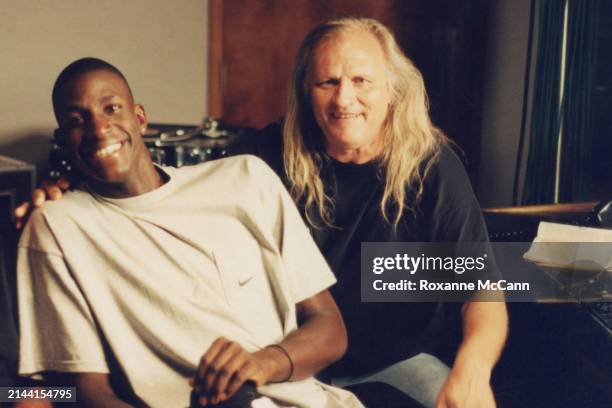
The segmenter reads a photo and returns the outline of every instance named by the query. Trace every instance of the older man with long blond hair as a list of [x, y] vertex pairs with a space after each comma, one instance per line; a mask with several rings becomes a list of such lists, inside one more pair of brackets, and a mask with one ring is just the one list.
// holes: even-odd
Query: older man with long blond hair
[[318, 25], [306, 36], [296, 55], [286, 114], [282, 127], [273, 125], [244, 143], [239, 151], [259, 154], [280, 174], [309, 224], [315, 238], [340, 282], [333, 291], [346, 321], [349, 333], [349, 352], [331, 371], [332, 380], [340, 385], [376, 379], [394, 385], [427, 406], [448, 407], [490, 407], [496, 405], [489, 382], [492, 369], [499, 356], [507, 334], [507, 315], [505, 304], [500, 302], [465, 302], [461, 308], [464, 330], [463, 339], [451, 370], [435, 357], [426, 353], [440, 336], [441, 305], [434, 303], [378, 304], [360, 302], [360, 248], [362, 242], [406, 241], [449, 242], [487, 242], [488, 238], [481, 212], [462, 164], [450, 147], [448, 138], [431, 123], [423, 78], [418, 69], [400, 50], [393, 36], [385, 26], [373, 19], [343, 18]]

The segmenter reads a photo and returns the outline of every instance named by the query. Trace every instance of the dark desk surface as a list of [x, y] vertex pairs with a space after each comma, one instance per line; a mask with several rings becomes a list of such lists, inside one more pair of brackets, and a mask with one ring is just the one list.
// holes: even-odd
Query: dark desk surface
[[[610, 329], [599, 317], [610, 312], [611, 303], [569, 304], [509, 303], [508, 307], [510, 315], [510, 337], [493, 381], [500, 407], [516, 408], [527, 406], [556, 407], [571, 408], [576, 407], [595, 408], [612, 406], [612, 335]], [[582, 224], [598, 202], [491, 208], [483, 209], [491, 240], [499, 242], [529, 242], [533, 240], [540, 220], [576, 224]], [[606, 309], [595, 314], [594, 308]]]

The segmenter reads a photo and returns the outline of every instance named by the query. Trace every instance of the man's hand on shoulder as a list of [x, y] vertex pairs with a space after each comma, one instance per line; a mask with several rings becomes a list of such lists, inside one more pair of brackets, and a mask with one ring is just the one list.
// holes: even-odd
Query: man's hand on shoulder
[[50, 200], [56, 201], [59, 200], [63, 197], [63, 193], [74, 183], [68, 176], [64, 176], [57, 180], [53, 180], [45, 179], [32, 195], [31, 202], [25, 202], [14, 209], [14, 214], [16, 226], [17, 229], [21, 229], [24, 225], [33, 209], [41, 206], [45, 201]]

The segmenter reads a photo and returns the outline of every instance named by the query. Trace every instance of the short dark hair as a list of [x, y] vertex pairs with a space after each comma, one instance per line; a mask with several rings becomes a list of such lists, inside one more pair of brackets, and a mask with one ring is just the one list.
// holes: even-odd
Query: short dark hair
[[125, 83], [132, 97], [132, 93], [126, 78], [119, 69], [107, 62], [97, 58], [88, 57], [86, 58], [82, 58], [73, 62], [63, 69], [57, 78], [54, 84], [52, 94], [52, 101], [54, 112], [58, 113], [56, 111], [60, 98], [60, 93], [61, 89], [66, 83], [83, 74], [94, 71], [101, 70], [111, 72], [120, 77]]

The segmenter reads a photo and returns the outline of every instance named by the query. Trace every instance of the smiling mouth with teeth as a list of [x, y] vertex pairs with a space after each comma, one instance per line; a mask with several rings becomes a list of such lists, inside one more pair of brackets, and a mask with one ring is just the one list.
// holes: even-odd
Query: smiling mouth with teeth
[[351, 119], [356, 118], [361, 116], [361, 114], [355, 113], [332, 113], [331, 116], [335, 119]]
[[97, 149], [88, 151], [86, 156], [98, 158], [103, 158], [107, 157], [120, 150], [123, 146], [124, 142], [117, 142]]

